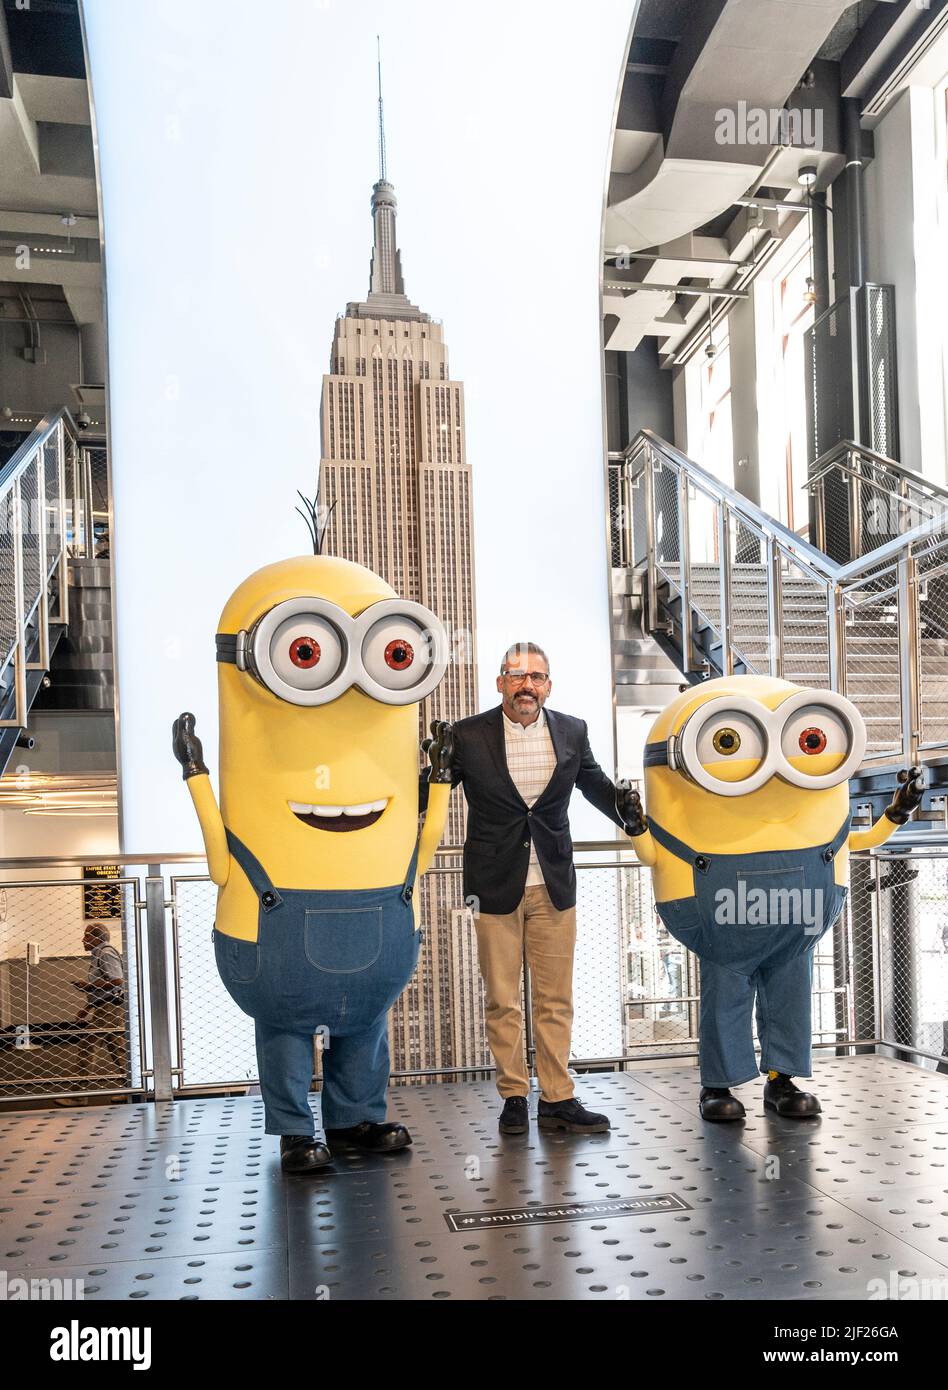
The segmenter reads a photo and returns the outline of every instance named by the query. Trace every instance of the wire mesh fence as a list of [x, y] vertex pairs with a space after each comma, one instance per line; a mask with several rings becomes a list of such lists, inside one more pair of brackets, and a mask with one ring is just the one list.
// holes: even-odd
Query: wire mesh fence
[[879, 951], [878, 991], [882, 1041], [901, 1047], [917, 1048], [920, 1054], [939, 1061], [948, 1070], [948, 917], [948, 850], [920, 852], [910, 856], [879, 855], [874, 862], [873, 891], [878, 919]]
[[0, 885], [0, 1098], [95, 1092], [123, 1093], [143, 1087], [143, 1020], [146, 1010], [140, 960], [137, 881], [117, 876], [104, 882], [70, 878]]
[[[171, 872], [148, 879], [131, 873], [94, 885], [77, 876], [0, 885], [0, 1100], [101, 1094], [157, 1093], [155, 1055], [167, 1041], [169, 1094], [245, 1088], [257, 1082], [253, 1021], [235, 1006], [218, 976], [212, 938], [217, 890], [203, 874]], [[831, 1048], [882, 1042], [948, 1067], [948, 849], [856, 854], [850, 862], [850, 892], [844, 913], [815, 950], [813, 976], [813, 1037], [816, 1047]], [[650, 874], [625, 849], [576, 848], [578, 887], [572, 1061], [578, 1068], [696, 1055], [701, 971], [697, 959], [667, 933], [655, 909]], [[432, 874], [423, 915], [424, 944], [417, 974], [392, 1015], [390, 1034], [394, 1078], [406, 1082], [486, 1074], [491, 1066], [473, 917], [464, 902], [457, 856], [442, 855]], [[146, 919], [147, 883], [161, 889], [150, 901], [161, 905]], [[531, 1034], [525, 1009], [524, 1044], [530, 1059]], [[319, 1056], [314, 1048], [314, 1074], [319, 1080]]]

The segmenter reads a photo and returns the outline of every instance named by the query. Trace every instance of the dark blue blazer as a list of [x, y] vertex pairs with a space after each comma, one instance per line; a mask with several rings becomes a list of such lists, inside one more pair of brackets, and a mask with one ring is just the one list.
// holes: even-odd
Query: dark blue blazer
[[453, 785], [462, 785], [469, 809], [463, 860], [465, 897], [477, 897], [479, 911], [490, 913], [514, 912], [523, 896], [532, 839], [551, 899], [558, 911], [575, 905], [576, 881], [567, 806], [575, 787], [612, 822], [622, 825], [615, 806], [615, 786], [596, 761], [589, 745], [587, 725], [583, 720], [548, 708], [545, 712], [556, 758], [554, 773], [532, 808], [528, 808], [515, 786], [507, 768], [502, 707], [498, 705], [490, 710], [454, 723]]

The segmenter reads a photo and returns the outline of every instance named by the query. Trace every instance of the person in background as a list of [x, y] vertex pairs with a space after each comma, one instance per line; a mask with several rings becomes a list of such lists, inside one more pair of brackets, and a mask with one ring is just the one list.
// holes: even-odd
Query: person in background
[[[86, 994], [88, 1003], [77, 1012], [76, 1021], [87, 1026], [77, 1049], [77, 1076], [84, 1080], [95, 1080], [93, 1065], [97, 1043], [101, 1040], [104, 1044], [113, 1068], [107, 1079], [114, 1080], [116, 1073], [124, 1083], [126, 1075], [125, 1017], [125, 993], [124, 970], [121, 954], [111, 944], [108, 930], [100, 924], [87, 924], [83, 937], [83, 947], [90, 955], [88, 980], [74, 980], [73, 985]], [[62, 1104], [81, 1104], [82, 1100], [63, 1098]]]

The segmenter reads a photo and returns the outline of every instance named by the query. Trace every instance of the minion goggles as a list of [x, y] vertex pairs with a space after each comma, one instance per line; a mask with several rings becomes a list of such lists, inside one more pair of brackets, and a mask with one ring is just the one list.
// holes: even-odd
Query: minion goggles
[[[662, 743], [645, 746], [644, 767], [667, 766], [706, 790], [722, 796], [742, 796], [754, 792], [775, 775], [794, 786], [816, 790], [843, 784], [861, 764], [866, 746], [865, 724], [855, 705], [834, 692], [799, 691], [772, 710], [747, 697], [738, 695], [722, 695], [697, 706], [679, 730]], [[708, 760], [708, 737], [719, 756], [711, 761], [722, 763], [742, 747], [741, 728], [759, 737], [761, 751], [743, 753], [759, 764], [749, 776], [733, 783], [714, 776], [704, 765]], [[846, 738], [846, 754], [841, 764], [826, 774], [812, 775], [790, 764], [790, 756], [823, 752], [827, 741], [821, 721]], [[801, 728], [794, 753], [789, 755], [784, 746], [795, 719], [805, 710], [808, 723]]]
[[447, 632], [435, 614], [420, 604], [395, 597], [372, 603], [356, 617], [330, 601], [305, 595], [279, 603], [259, 617], [248, 630], [216, 634], [217, 662], [234, 664], [279, 698], [297, 706], [315, 707], [329, 703], [354, 686], [384, 704], [399, 706], [418, 702], [435, 690], [448, 664]]

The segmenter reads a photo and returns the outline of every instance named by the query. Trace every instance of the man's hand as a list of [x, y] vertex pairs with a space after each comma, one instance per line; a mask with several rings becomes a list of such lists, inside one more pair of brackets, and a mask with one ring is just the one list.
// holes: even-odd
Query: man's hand
[[908, 822], [912, 813], [921, 804], [924, 787], [924, 772], [918, 765], [899, 771], [898, 778], [899, 785], [891, 803], [885, 810], [886, 817], [897, 826]]
[[626, 779], [621, 779], [616, 784], [616, 809], [622, 821], [624, 829], [628, 835], [635, 837], [646, 833], [648, 826], [640, 796], [635, 787]]
[[429, 782], [435, 784], [450, 784], [452, 779], [453, 728], [450, 722], [436, 720], [431, 722], [430, 727], [432, 737], [424, 739], [421, 749], [428, 755], [431, 765]]
[[184, 712], [174, 721], [172, 731], [174, 755], [182, 766], [184, 781], [199, 774], [208, 774], [209, 770], [203, 760], [203, 750], [201, 742], [195, 732], [195, 717], [192, 713]]

